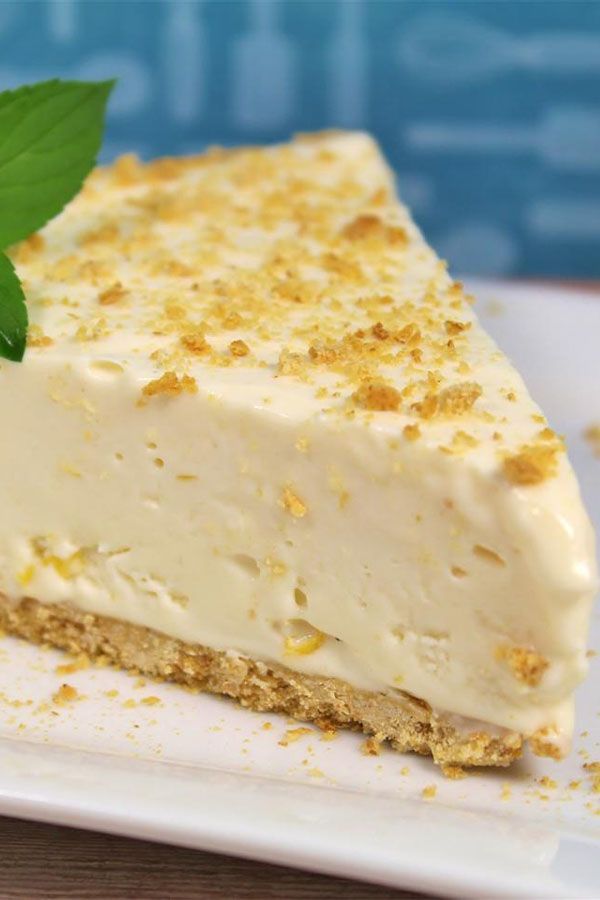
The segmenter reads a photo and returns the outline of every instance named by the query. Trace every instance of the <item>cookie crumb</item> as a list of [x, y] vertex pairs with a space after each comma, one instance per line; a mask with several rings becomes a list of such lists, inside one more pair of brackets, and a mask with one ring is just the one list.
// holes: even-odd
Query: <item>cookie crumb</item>
[[52, 696], [52, 700], [55, 705], [62, 706], [77, 700], [83, 699], [82, 695], [79, 694], [76, 688], [64, 682], [57, 691]]
[[77, 671], [84, 670], [90, 667], [90, 659], [85, 653], [81, 653], [70, 663], [66, 664], [62, 664], [55, 667], [55, 672], [58, 674], [71, 674]]
[[453, 780], [457, 780], [465, 778], [467, 774], [464, 768], [459, 765], [455, 764], [449, 764], [441, 766], [442, 770], [445, 777]]
[[381, 753], [381, 740], [376, 736], [370, 736], [362, 743], [360, 748], [362, 755], [369, 756], [379, 756]]
[[188, 375], [184, 375], [180, 378], [174, 371], [166, 371], [160, 378], [149, 381], [142, 390], [142, 395], [149, 398], [160, 395], [171, 396], [176, 396], [185, 392], [193, 394], [197, 393], [198, 389], [196, 381], [194, 378]]
[[279, 746], [287, 747], [291, 744], [296, 742], [305, 736], [313, 733], [312, 728], [302, 727], [292, 729], [288, 729], [283, 736], [278, 742]]

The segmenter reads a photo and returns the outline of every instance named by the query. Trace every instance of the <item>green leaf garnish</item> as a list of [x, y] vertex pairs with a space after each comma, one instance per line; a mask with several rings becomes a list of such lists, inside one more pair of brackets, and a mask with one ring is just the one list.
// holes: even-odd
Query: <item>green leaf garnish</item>
[[93, 167], [102, 139], [105, 106], [114, 82], [89, 83], [54, 80], [0, 93], [0, 247], [4, 248], [30, 235], [58, 213], [80, 189], [84, 179]]
[[22, 360], [25, 350], [28, 320], [27, 309], [22, 288], [11, 262], [5, 254], [0, 253], [0, 356], [18, 362]]
[[[76, 195], [95, 163], [102, 139], [106, 104], [115, 82], [70, 82], [53, 80], [0, 93], [0, 249], [4, 249], [32, 234], [58, 213]], [[13, 360], [22, 359], [26, 338], [27, 316], [22, 289], [15, 273], [6, 258], [0, 264], [0, 355]]]

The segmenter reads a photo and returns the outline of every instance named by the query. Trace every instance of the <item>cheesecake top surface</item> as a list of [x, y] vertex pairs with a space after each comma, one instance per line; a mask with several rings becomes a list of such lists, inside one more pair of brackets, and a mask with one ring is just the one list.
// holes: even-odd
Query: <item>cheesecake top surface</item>
[[363, 133], [336, 133], [300, 136], [287, 145], [233, 150], [213, 149], [200, 156], [142, 163], [130, 155], [92, 173], [80, 195], [44, 230], [12, 250], [12, 256], [25, 286], [31, 323], [25, 366], [44, 365], [44, 360], [117, 369], [139, 381], [139, 403], [164, 402], [175, 395], [203, 391], [269, 408], [273, 413], [291, 417], [327, 416], [334, 423], [368, 424], [393, 439], [425, 443], [448, 455], [469, 458], [514, 484], [531, 487], [556, 476], [564, 447], [527, 394], [519, 375], [476, 322], [470, 298], [423, 239], [405, 207], [396, 198], [392, 177], [373, 140]]

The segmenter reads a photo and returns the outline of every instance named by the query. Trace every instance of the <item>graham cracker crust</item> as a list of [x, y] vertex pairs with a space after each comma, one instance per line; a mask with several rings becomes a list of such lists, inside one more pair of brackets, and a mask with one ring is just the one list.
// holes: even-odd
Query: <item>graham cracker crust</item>
[[227, 696], [255, 711], [280, 712], [301, 720], [315, 722], [323, 727], [361, 730], [379, 741], [387, 740], [397, 750], [430, 755], [439, 766], [506, 766], [521, 755], [523, 738], [514, 732], [496, 734], [458, 729], [448, 716], [435, 713], [425, 702], [400, 691], [390, 695], [357, 689], [339, 679], [297, 673], [279, 664], [269, 664], [231, 653], [181, 641], [140, 626], [80, 611], [63, 604], [43, 604], [29, 597], [14, 602], [0, 594], [0, 627], [10, 633], [40, 644], [49, 644], [75, 654], [84, 653], [93, 658], [104, 657], [117, 666], [149, 677], [168, 680], [204, 691]]

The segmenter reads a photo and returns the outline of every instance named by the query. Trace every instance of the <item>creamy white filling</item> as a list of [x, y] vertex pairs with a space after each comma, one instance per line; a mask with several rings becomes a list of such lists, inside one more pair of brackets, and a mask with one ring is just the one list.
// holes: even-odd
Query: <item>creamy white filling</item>
[[[567, 734], [571, 727], [571, 693], [585, 673], [586, 625], [595, 582], [592, 536], [570, 467], [563, 460], [559, 475], [534, 489], [508, 487], [478, 452], [472, 463], [445, 455], [426, 441], [390, 443], [390, 418], [381, 413], [368, 425], [305, 412], [300, 384], [287, 385], [273, 404], [261, 404], [267, 374], [246, 374], [243, 390], [235, 373], [207, 370], [200, 394], [160, 398], [136, 407], [146, 375], [142, 364], [112, 368], [38, 356], [25, 366], [3, 364], [0, 399], [6, 430], [0, 443], [0, 586], [11, 597], [27, 595], [134, 622], [188, 641], [235, 651], [305, 672], [336, 676], [364, 689], [407, 691], [442, 710], [527, 733], [549, 726]], [[549, 664], [538, 685], [525, 684], [498, 654], [499, 646], [532, 647]], [[285, 507], [286, 489], [302, 503]]]

